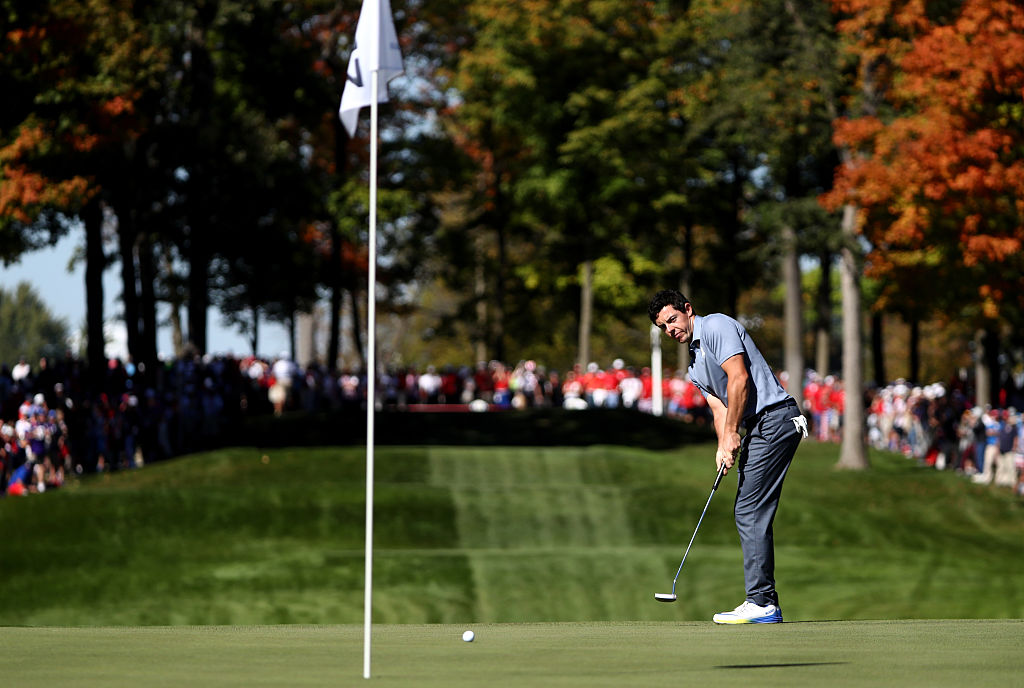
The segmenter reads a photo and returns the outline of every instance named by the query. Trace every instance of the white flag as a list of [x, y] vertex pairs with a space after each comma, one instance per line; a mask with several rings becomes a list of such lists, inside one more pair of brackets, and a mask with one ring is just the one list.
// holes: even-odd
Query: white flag
[[339, 116], [350, 136], [354, 134], [361, 108], [370, 105], [373, 97], [371, 91], [371, 72], [379, 70], [379, 86], [378, 102], [388, 102], [386, 83], [403, 72], [402, 59], [390, 6], [390, 0], [363, 0], [355, 35], [355, 47], [351, 54], [340, 106]]

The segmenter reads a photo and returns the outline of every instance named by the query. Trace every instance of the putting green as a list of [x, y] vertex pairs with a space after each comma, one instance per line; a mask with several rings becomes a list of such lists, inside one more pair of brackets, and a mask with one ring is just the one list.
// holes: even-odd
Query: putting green
[[4, 649], [0, 661], [4, 684], [26, 688], [73, 685], [79, 688], [121, 686], [216, 688], [231, 686], [354, 686], [359, 685], [441, 687], [494, 685], [507, 686], [735, 686], [739, 684], [765, 686], [1021, 686], [1024, 622], [1017, 620], [918, 620], [910, 621], [816, 621], [767, 626], [718, 627], [710, 623], [581, 623], [472, 625], [477, 641], [465, 643], [460, 638], [467, 625], [390, 625], [373, 627], [372, 680], [362, 679], [362, 626], [335, 626], [0, 628]]

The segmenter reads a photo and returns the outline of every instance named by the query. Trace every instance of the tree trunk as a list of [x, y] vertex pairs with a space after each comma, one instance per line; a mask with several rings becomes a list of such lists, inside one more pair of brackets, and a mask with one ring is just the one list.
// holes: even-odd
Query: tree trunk
[[260, 322], [259, 309], [257, 304], [251, 303], [250, 308], [251, 317], [252, 321], [249, 341], [251, 352], [254, 357], [258, 356], [258, 349]]
[[179, 358], [183, 355], [185, 346], [182, 320], [181, 316], [182, 294], [178, 284], [178, 278], [174, 270], [174, 265], [168, 252], [164, 251], [161, 256], [161, 264], [167, 288], [167, 302], [170, 308], [169, 321], [171, 328], [171, 339], [174, 358]]
[[593, 294], [593, 272], [594, 264], [592, 260], [586, 260], [581, 264], [582, 278], [580, 292], [580, 314], [578, 336], [578, 364], [584, 369], [590, 361], [591, 355], [590, 339], [592, 324]]
[[124, 312], [123, 320], [126, 328], [128, 353], [132, 360], [136, 362], [142, 360], [141, 351], [141, 334], [139, 312], [138, 282], [135, 261], [135, 245], [138, 234], [134, 209], [124, 209], [118, 213], [118, 227], [119, 249], [121, 263], [122, 297]]
[[[326, 364], [330, 372], [337, 373], [340, 354], [344, 281], [342, 271], [342, 236], [336, 222], [331, 221], [331, 237], [332, 241], [330, 261], [327, 278], [330, 286], [330, 307], [328, 344]], [[338, 117], [333, 117], [334, 137], [334, 158], [336, 173], [340, 179], [344, 179], [348, 166], [347, 147], [349, 140], [348, 134]]]
[[999, 359], [999, 333], [994, 324], [987, 324], [984, 328], [977, 331], [975, 337], [975, 404], [979, 406], [989, 405], [993, 408], [997, 408], [1001, 405], [999, 397], [999, 382], [1000, 378]]
[[861, 262], [855, 252], [856, 241], [855, 232], [856, 211], [853, 205], [846, 205], [843, 211], [842, 230], [846, 243], [841, 252], [840, 273], [841, 279], [843, 336], [842, 365], [845, 396], [842, 439], [838, 467], [847, 469], [862, 470], [869, 468], [865, 436], [865, 415], [863, 397], [863, 370], [861, 340], [861, 297], [859, 279]]
[[784, 366], [788, 376], [787, 390], [797, 402], [799, 407], [803, 409], [802, 385], [804, 364], [802, 334], [802, 294], [799, 264], [799, 255], [796, 243], [796, 234], [792, 227], [785, 226], [782, 232], [784, 245], [783, 268], [783, 275], [785, 291], [784, 314]]
[[103, 221], [102, 206], [97, 198], [87, 204], [82, 213], [86, 238], [86, 257], [85, 280], [87, 333], [87, 352], [86, 356], [88, 365], [87, 388], [89, 393], [94, 394], [101, 390], [106, 368], [104, 332], [104, 301], [102, 276], [105, 266], [102, 231]]
[[[693, 221], [688, 218], [683, 228], [684, 234], [682, 239], [683, 253], [683, 264], [680, 277], [679, 291], [689, 299], [691, 292], [691, 288], [693, 248]], [[689, 349], [688, 344], [680, 343], [676, 345], [677, 363], [677, 370], [687, 370], [689, 366]]]
[[[496, 272], [495, 295], [492, 321], [494, 328], [493, 332], [494, 340], [493, 344], [495, 360], [506, 361], [505, 340], [505, 309], [506, 287], [507, 255], [506, 238], [503, 218], [496, 228], [498, 264]], [[495, 201], [497, 204], [500, 200], [500, 195]]]
[[997, 325], [993, 323], [986, 330], [984, 357], [990, 383], [990, 388], [987, 400], [989, 405], [993, 408], [1000, 408], [1004, 406], [1003, 402], [1000, 398], [1001, 384], [1001, 375], [999, 359], [1000, 347], [1000, 333]]
[[885, 385], [887, 380], [885, 368], [884, 345], [884, 321], [883, 314], [879, 312], [873, 312], [871, 316], [871, 337], [872, 365], [875, 384], [881, 387]]
[[823, 376], [830, 374], [831, 370], [831, 357], [832, 339], [831, 335], [832, 305], [831, 273], [833, 258], [832, 252], [826, 249], [820, 252], [821, 278], [816, 295], [815, 306], [816, 313], [815, 332], [816, 353], [815, 364], [816, 371]]
[[288, 348], [290, 360], [294, 362], [299, 363], [297, 348], [297, 334], [297, 320], [296, 313], [293, 309], [287, 318]]
[[202, 233], [193, 226], [189, 266], [188, 287], [189, 298], [188, 309], [188, 339], [196, 354], [202, 355], [206, 354], [207, 340], [207, 313], [209, 300], [208, 287], [209, 259], [205, 251], [203, 240], [198, 235]]
[[209, 158], [211, 149], [221, 150], [207, 136], [206, 121], [212, 117], [216, 76], [216, 68], [210, 50], [206, 47], [207, 30], [213, 23], [216, 12], [216, 4], [201, 4], [186, 29], [186, 45], [192, 58], [184, 78], [191, 88], [188, 105], [190, 111], [189, 124], [197, 144], [187, 155], [190, 159], [187, 187], [187, 217], [189, 229], [186, 252], [189, 269], [187, 282], [188, 300], [188, 339], [193, 349], [192, 354], [205, 355], [207, 347], [209, 292], [209, 272], [212, 255], [211, 240], [215, 228], [218, 203], [211, 178], [212, 174]]
[[144, 234], [140, 239], [137, 249], [139, 267], [140, 289], [140, 316], [142, 332], [141, 350], [142, 362], [145, 366], [147, 375], [152, 379], [155, 374], [158, 363], [158, 342], [157, 309], [155, 292], [156, 274], [154, 265], [153, 244], [148, 235]]
[[318, 355], [316, 343], [317, 325], [317, 316], [315, 308], [308, 312], [299, 312], [296, 316], [296, 327], [297, 333], [295, 361], [301, 366], [305, 366], [318, 362]]
[[332, 222], [332, 242], [328, 280], [330, 284], [330, 307], [328, 344], [326, 358], [327, 369], [333, 373], [337, 372], [340, 352], [340, 346], [342, 311], [343, 283], [341, 276], [341, 249], [342, 237], [337, 228], [336, 223]]
[[910, 334], [909, 349], [909, 378], [910, 382], [919, 386], [922, 382], [920, 374], [920, 319], [912, 315], [909, 319]]
[[359, 359], [360, 367], [365, 369], [367, 362], [367, 353], [364, 349], [361, 333], [361, 326], [359, 295], [359, 290], [353, 287], [349, 292], [352, 311], [352, 319], [353, 323], [352, 332], [354, 348]]
[[172, 347], [176, 358], [183, 356], [185, 349], [185, 345], [184, 330], [181, 315], [180, 304], [171, 304], [170, 319], [172, 330]]
[[487, 334], [488, 330], [487, 307], [486, 256], [484, 245], [483, 231], [479, 231], [475, 240], [475, 256], [474, 289], [476, 326], [474, 332], [474, 357], [476, 362], [487, 361]]
[[730, 256], [725, 271], [726, 282], [725, 284], [726, 308], [725, 312], [737, 317], [740, 292], [740, 270], [738, 258], [739, 251], [738, 246], [740, 233], [743, 226], [744, 186], [746, 177], [743, 164], [734, 155], [730, 162], [733, 181], [729, 184], [731, 213], [724, 223], [725, 239]]
[[987, 403], [991, 395], [991, 386], [985, 359], [986, 332], [983, 328], [975, 331], [974, 342], [975, 391], [974, 402], [976, 406], [982, 406]]

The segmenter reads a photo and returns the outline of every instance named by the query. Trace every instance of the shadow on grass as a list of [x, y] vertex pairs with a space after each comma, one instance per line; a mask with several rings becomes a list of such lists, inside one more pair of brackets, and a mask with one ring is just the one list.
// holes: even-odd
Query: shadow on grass
[[[618, 445], [657, 450], [669, 449], [714, 440], [713, 429], [707, 425], [699, 425], [624, 409], [599, 409], [580, 411], [557, 409], [531, 409], [522, 411], [460, 412], [419, 412], [383, 411], [376, 414], [374, 422], [376, 445], [534, 446]], [[229, 444], [241, 446], [277, 447], [286, 446], [333, 446], [366, 444], [366, 411], [325, 413], [294, 413], [276, 417], [260, 417], [246, 420], [228, 440]]]
[[714, 667], [717, 669], [752, 669], [775, 668], [805, 667], [822, 666], [833, 666], [850, 664], [850, 662], [798, 662], [796, 663], [757, 664], [735, 665], [723, 665]]

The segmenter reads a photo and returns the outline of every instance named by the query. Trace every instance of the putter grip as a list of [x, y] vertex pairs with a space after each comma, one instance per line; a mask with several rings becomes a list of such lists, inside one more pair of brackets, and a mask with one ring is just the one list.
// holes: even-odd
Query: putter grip
[[713, 492], [718, 489], [719, 486], [724, 474], [724, 465], [719, 470], [716, 480], [712, 489], [712, 493]]

